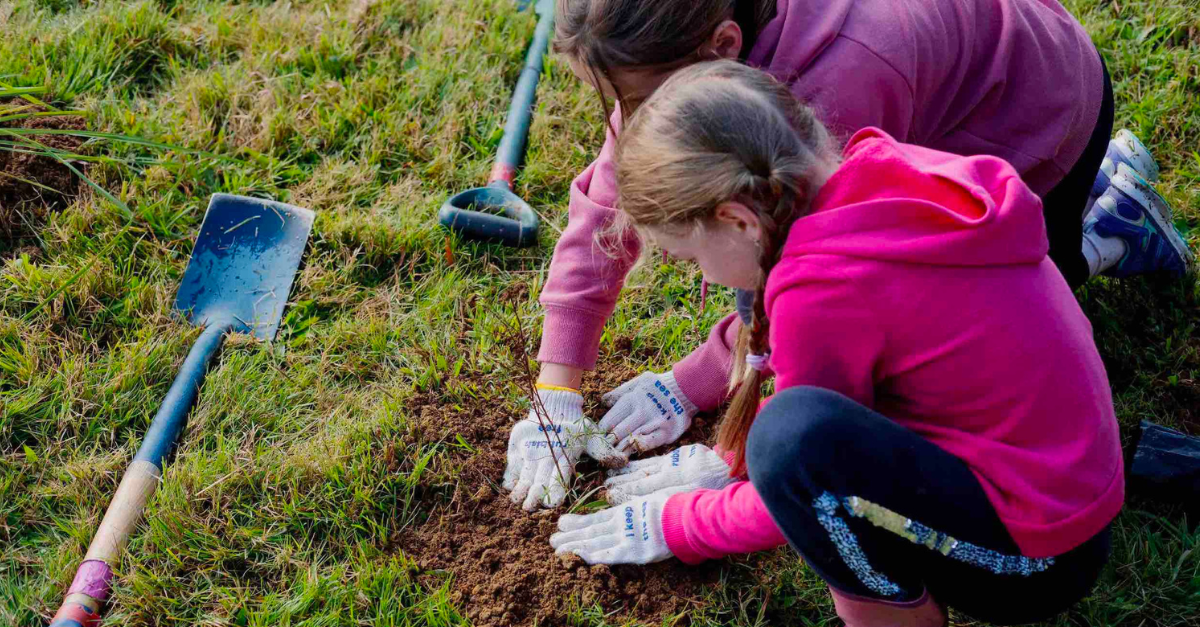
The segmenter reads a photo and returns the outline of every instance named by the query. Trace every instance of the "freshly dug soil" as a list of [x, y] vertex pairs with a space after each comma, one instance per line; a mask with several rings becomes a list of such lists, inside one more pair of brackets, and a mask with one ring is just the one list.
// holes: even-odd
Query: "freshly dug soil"
[[[52, 158], [0, 150], [0, 258], [8, 257], [31, 244], [30, 238], [51, 212], [62, 209], [78, 192], [81, 181], [65, 166]], [[15, 126], [21, 128], [80, 130], [86, 129], [85, 119], [76, 115], [20, 119]], [[69, 135], [36, 135], [31, 138], [45, 146], [73, 152], [79, 149], [85, 139]], [[30, 183], [34, 182], [46, 187], [39, 187]], [[82, 169], [82, 164], [75, 166]]]
[[[435, 429], [453, 441], [456, 433], [477, 450], [474, 454], [462, 453], [462, 469], [450, 499], [436, 507], [424, 524], [405, 531], [397, 541], [399, 548], [416, 560], [435, 586], [445, 574], [429, 571], [449, 571], [455, 600], [476, 626], [559, 625], [567, 623], [565, 613], [572, 607], [599, 605], [618, 616], [658, 623], [683, 612], [699, 598], [702, 585], [717, 581], [719, 565], [686, 566], [674, 560], [648, 566], [589, 566], [577, 557], [556, 558], [548, 541], [564, 508], [528, 514], [512, 503], [499, 485], [504, 471], [507, 439], [514, 417], [512, 410], [486, 401], [459, 410], [429, 401], [418, 401], [419, 428], [424, 431]], [[601, 394], [638, 373], [628, 368], [608, 370], [605, 375], [592, 377], [584, 389], [591, 415], [598, 419], [604, 412], [598, 401]], [[585, 456], [579, 466], [581, 487], [576, 492], [585, 495], [603, 483], [604, 475], [598, 464]], [[708, 441], [715, 419], [701, 417], [681, 443]], [[603, 498], [601, 490], [586, 499], [590, 501]]]

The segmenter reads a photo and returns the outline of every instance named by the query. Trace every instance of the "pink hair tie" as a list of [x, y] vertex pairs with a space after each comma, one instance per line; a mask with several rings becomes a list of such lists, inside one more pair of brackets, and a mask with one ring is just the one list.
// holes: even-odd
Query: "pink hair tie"
[[756, 371], [761, 372], [766, 369], [770, 354], [769, 353], [759, 354], [747, 353], [745, 360], [747, 365], [752, 369]]

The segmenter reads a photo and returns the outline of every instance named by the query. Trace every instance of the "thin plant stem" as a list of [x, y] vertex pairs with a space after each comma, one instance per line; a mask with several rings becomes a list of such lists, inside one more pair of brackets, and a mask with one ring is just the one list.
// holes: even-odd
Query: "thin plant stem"
[[558, 477], [565, 489], [569, 485], [556, 455], [554, 445], [550, 438], [550, 432], [553, 431], [560, 448], [564, 451], [564, 462], [566, 455], [566, 447], [542, 402], [536, 386], [536, 377], [529, 366], [529, 359], [526, 351], [527, 341], [519, 315], [519, 311], [514, 308], [514, 324], [511, 328], [503, 316], [498, 317], [511, 335], [510, 349], [514, 351], [514, 359], [518, 362], [517, 367], [519, 378], [526, 388], [532, 407], [544, 434]]

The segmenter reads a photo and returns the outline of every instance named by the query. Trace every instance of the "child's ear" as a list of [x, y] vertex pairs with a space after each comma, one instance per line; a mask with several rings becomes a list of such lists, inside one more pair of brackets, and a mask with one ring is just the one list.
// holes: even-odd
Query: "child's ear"
[[740, 202], [727, 201], [717, 206], [714, 212], [714, 217], [716, 221], [734, 229], [757, 242], [761, 239], [761, 223], [756, 213]]
[[725, 20], [715, 28], [709, 40], [704, 47], [705, 57], [710, 50], [715, 59], [724, 59], [737, 60], [741, 52], [743, 40], [743, 34], [737, 23], [733, 20]]

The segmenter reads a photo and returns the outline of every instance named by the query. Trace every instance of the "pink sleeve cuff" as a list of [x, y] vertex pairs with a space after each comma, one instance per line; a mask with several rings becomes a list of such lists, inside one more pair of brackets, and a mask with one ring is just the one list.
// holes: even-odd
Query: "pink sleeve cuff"
[[664, 507], [662, 518], [662, 523], [664, 538], [669, 549], [678, 559], [685, 563], [694, 565], [706, 561], [706, 557], [693, 549], [687, 538], [683, 523], [683, 511], [686, 507], [686, 492], [670, 496]]
[[714, 355], [702, 347], [676, 364], [673, 368], [677, 384], [684, 395], [701, 411], [714, 411], [728, 395], [729, 379], [728, 368], [719, 355]]
[[544, 305], [545, 313], [541, 342], [537, 358], [538, 362], [560, 364], [591, 371], [596, 365], [600, 341], [607, 316], [572, 308], [552, 305]]
[[[729, 466], [732, 467], [735, 461], [736, 455], [734, 451], [725, 450], [722, 446], [717, 445], [713, 447], [714, 452]], [[738, 479], [746, 480], [746, 476], [741, 476]]]
[[728, 395], [729, 378], [732, 367], [732, 348], [735, 344], [740, 327], [740, 321], [736, 314], [730, 314], [720, 321], [711, 331], [705, 343], [677, 363], [673, 368], [677, 384], [685, 396], [701, 411], [714, 411]]

